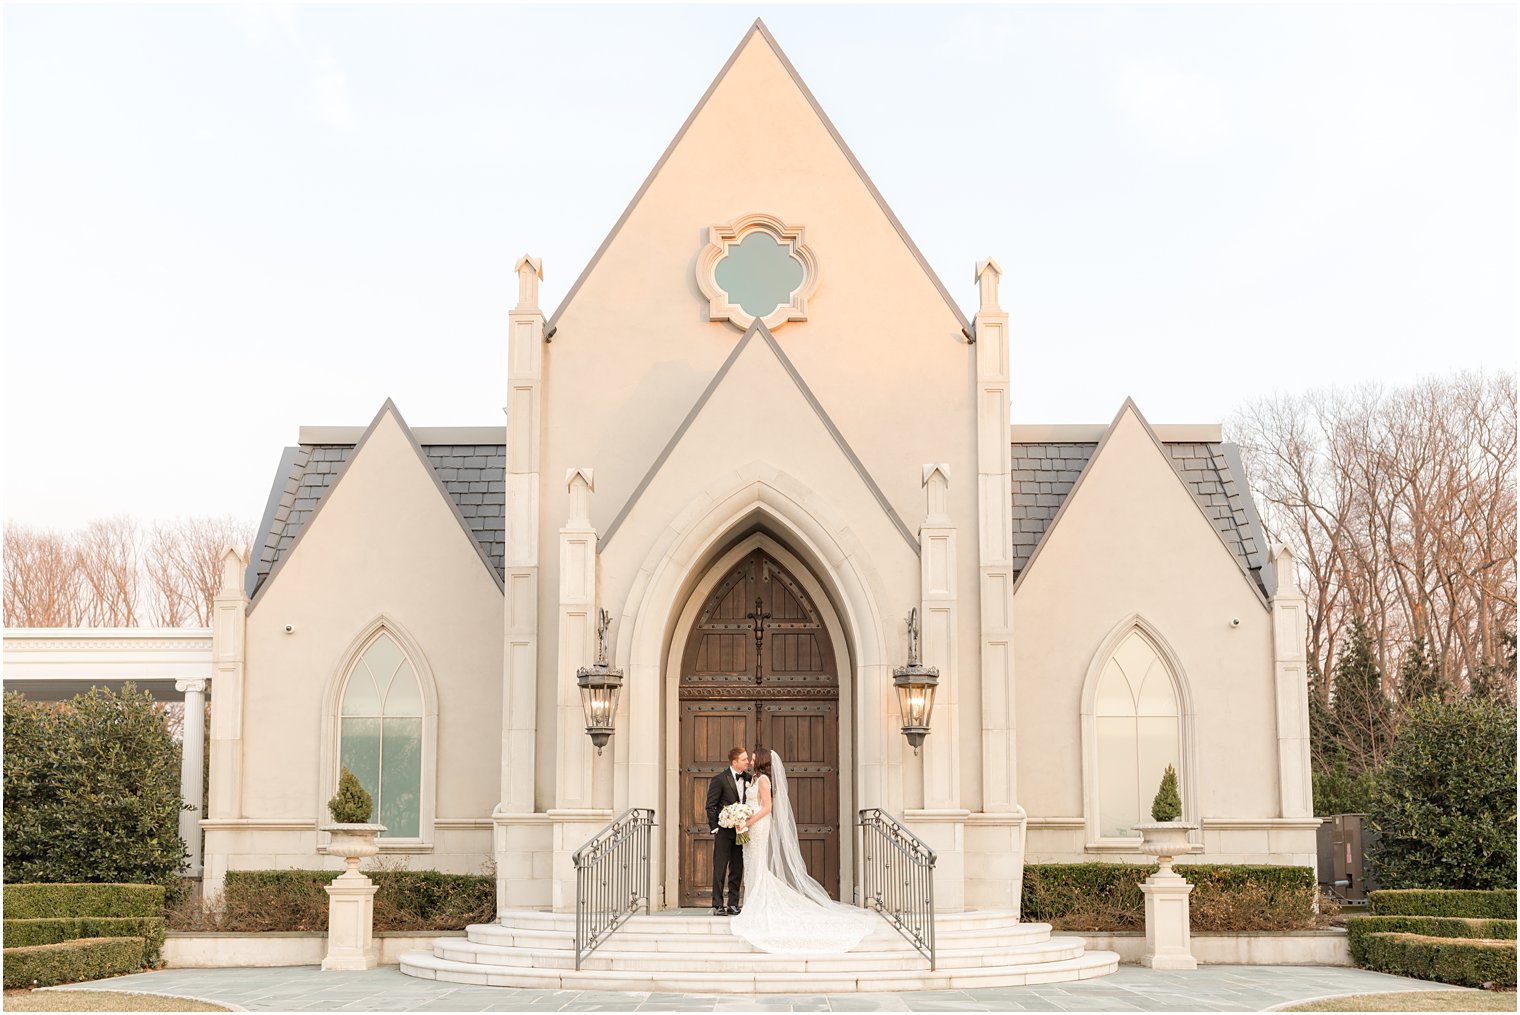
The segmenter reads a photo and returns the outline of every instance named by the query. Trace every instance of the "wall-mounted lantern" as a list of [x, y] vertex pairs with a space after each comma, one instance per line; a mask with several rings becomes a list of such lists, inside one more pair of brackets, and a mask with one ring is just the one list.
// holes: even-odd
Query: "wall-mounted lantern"
[[908, 662], [906, 666], [894, 668], [893, 681], [897, 692], [903, 724], [901, 730], [917, 755], [925, 738], [929, 733], [934, 700], [938, 682], [938, 668], [922, 666], [920, 659], [920, 638], [918, 608], [913, 608], [908, 619]]
[[591, 667], [582, 667], [576, 671], [586, 724], [586, 732], [600, 755], [613, 733], [619, 695], [623, 681], [622, 671], [610, 666], [608, 659], [607, 633], [610, 626], [610, 616], [605, 609], [599, 609], [597, 631], [599, 647], [597, 659]]

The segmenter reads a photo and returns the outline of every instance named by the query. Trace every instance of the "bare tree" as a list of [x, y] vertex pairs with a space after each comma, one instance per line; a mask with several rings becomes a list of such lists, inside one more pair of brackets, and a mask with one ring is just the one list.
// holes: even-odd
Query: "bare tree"
[[7, 627], [49, 627], [76, 626], [84, 622], [84, 601], [82, 575], [77, 560], [77, 550], [69, 536], [7, 523], [4, 533], [4, 622]]
[[1462, 374], [1389, 392], [1376, 387], [1316, 391], [1302, 396], [1279, 396], [1250, 403], [1230, 422], [1269, 530], [1297, 551], [1309, 605], [1309, 650], [1319, 677], [1316, 693], [1328, 705], [1341, 632], [1352, 618], [1363, 618], [1389, 695], [1406, 653], [1421, 642], [1430, 645], [1442, 684], [1454, 693], [1466, 689], [1474, 673], [1501, 665], [1505, 637], [1515, 626], [1516, 487], [1516, 406], [1513, 375]]
[[251, 526], [226, 516], [178, 519], [145, 527], [125, 516], [99, 520], [76, 532], [45, 532], [8, 522], [4, 538], [4, 618], [6, 626], [209, 626], [220, 579], [220, 557], [225, 546], [247, 546], [253, 530]]
[[148, 573], [158, 595], [161, 623], [169, 627], [192, 623], [200, 626], [210, 626], [215, 597], [220, 585], [220, 554], [228, 545], [247, 545], [250, 527], [230, 516], [185, 518], [157, 525], [153, 528], [147, 565]]

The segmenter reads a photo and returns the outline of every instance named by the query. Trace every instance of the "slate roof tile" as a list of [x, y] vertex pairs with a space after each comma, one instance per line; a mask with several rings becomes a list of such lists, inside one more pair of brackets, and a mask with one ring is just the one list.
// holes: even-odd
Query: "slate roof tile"
[[[248, 594], [253, 595], [267, 578], [280, 558], [290, 549], [322, 497], [330, 489], [353, 450], [353, 444], [303, 445], [287, 453], [284, 474], [276, 478], [277, 499], [272, 495], [261, 544], [249, 566]], [[504, 445], [423, 445], [423, 451], [449, 495], [463, 515], [499, 577], [504, 576], [505, 534], [505, 451]]]
[[[1228, 546], [1264, 594], [1272, 595], [1261, 570], [1267, 563], [1265, 534], [1243, 479], [1234, 446], [1220, 442], [1162, 442], [1173, 464]], [[1014, 575], [1023, 570], [1047, 528], [1090, 459], [1098, 443], [1015, 442], [1011, 445]]]

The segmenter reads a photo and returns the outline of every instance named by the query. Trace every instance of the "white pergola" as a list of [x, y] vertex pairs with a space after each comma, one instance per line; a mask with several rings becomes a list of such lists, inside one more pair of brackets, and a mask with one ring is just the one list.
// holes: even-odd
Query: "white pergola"
[[212, 630], [208, 628], [23, 628], [3, 631], [3, 681], [5, 689], [23, 692], [30, 700], [59, 701], [98, 686], [118, 690], [128, 682], [151, 692], [156, 700], [186, 704], [180, 793], [192, 809], [180, 813], [180, 833], [190, 853], [185, 874], [198, 878], [202, 869], [199, 827], [205, 759], [204, 748], [205, 702], [213, 672]]

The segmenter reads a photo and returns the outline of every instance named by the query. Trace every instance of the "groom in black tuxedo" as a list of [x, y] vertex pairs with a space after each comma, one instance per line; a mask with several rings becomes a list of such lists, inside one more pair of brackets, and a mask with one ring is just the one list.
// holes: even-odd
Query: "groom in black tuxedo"
[[[719, 827], [719, 814], [729, 804], [746, 802], [751, 779], [748, 769], [750, 760], [747, 751], [741, 747], [733, 747], [729, 753], [729, 765], [713, 777], [709, 785], [706, 801], [707, 822], [713, 833], [713, 915], [737, 915], [743, 875], [743, 849], [736, 843], [736, 829]], [[726, 877], [728, 902], [723, 901]]]

